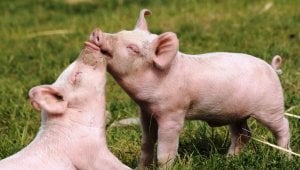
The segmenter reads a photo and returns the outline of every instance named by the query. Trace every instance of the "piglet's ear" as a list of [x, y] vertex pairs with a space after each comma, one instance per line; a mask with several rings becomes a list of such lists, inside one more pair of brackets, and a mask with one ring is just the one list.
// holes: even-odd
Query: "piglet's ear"
[[135, 29], [139, 29], [144, 31], [148, 31], [148, 28], [147, 23], [145, 17], [145, 16], [150, 15], [151, 15], [151, 11], [147, 9], [144, 9], [140, 11], [140, 15], [135, 27]]
[[36, 110], [39, 111], [43, 110], [50, 114], [63, 114], [65, 111], [67, 107], [67, 103], [64, 99], [62, 95], [54, 86], [48, 85], [40, 85], [42, 86], [37, 86], [32, 88], [29, 93], [29, 98], [30, 96], [31, 103]]
[[155, 57], [153, 59], [154, 65], [159, 69], [163, 70], [168, 69], [170, 65], [175, 57], [178, 51], [179, 44], [179, 40], [177, 38], [176, 34], [171, 32], [167, 32], [160, 35], [159, 36], [156, 40], [154, 40]]

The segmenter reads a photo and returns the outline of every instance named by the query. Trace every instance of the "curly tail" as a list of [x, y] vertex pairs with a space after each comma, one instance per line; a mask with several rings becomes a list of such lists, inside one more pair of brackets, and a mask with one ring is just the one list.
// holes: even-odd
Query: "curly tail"
[[277, 74], [282, 74], [282, 70], [280, 68], [282, 62], [282, 58], [278, 55], [277, 55], [273, 57], [271, 64], [272, 68], [276, 71]]

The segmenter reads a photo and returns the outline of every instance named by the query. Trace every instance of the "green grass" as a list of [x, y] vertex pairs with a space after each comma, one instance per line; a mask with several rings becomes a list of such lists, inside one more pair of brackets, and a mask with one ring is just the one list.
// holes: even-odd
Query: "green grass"
[[[287, 109], [296, 106], [290, 113], [300, 115], [300, 23], [299, 0], [241, 1], [237, 0], [225, 1], [219, 0], [153, 1], [113, 0], [92, 1], [76, 4], [70, 4], [60, 0], [16, 0], [12, 1], [2, 0], [0, 4], [0, 125], [0, 160], [16, 152], [28, 144], [33, 139], [37, 132], [40, 124], [40, 114], [33, 109], [28, 101], [28, 92], [31, 87], [42, 84], [52, 83], [62, 71], [66, 67], [77, 57], [84, 41], [92, 30], [97, 26], [106, 32], [115, 32], [125, 29], [129, 30], [133, 29], [140, 10], [145, 7], [152, 10], [153, 15], [147, 18], [150, 30], [154, 33], [161, 33], [167, 31], [176, 32], [180, 40], [180, 50], [186, 53], [203, 53], [217, 51], [244, 52], [260, 57], [270, 62], [272, 57], [277, 54], [281, 55], [284, 61], [282, 67], [283, 73], [280, 78], [285, 92], [285, 104]], [[300, 158], [287, 159], [275, 149], [255, 141], [251, 140], [240, 156], [227, 158], [225, 155], [230, 143], [227, 127], [212, 128], [200, 121], [186, 122], [180, 138], [179, 153], [173, 169], [228, 169], [300, 169]], [[139, 127], [131, 126], [125, 128], [107, 128], [107, 139], [111, 150], [125, 163], [131, 167], [136, 167], [140, 152], [141, 132]], [[137, 116], [137, 107], [108, 74], [107, 93], [107, 107], [112, 113], [113, 120], [129, 117]], [[289, 118], [291, 133], [291, 146], [294, 152], [300, 153], [300, 120], [293, 118]], [[270, 132], [264, 128], [254, 120], [250, 119], [249, 124], [256, 137], [274, 143], [274, 139]], [[49, 35], [40, 36], [36, 33], [45, 31], [66, 29], [69, 34]], [[265, 5], [271, 1], [272, 7], [268, 10], [262, 11]]]

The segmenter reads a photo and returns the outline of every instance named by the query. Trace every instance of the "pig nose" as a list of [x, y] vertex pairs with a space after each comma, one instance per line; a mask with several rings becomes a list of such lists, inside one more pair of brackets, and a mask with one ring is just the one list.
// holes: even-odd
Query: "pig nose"
[[102, 38], [103, 40], [102, 35], [103, 35], [101, 30], [98, 28], [96, 28], [92, 33], [90, 36], [90, 41], [94, 43], [96, 44], [94, 45], [101, 46], [102, 42]]

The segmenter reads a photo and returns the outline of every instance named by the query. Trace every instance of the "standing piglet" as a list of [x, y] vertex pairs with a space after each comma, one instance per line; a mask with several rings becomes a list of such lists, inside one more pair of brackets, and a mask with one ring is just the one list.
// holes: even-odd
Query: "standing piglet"
[[59, 77], [53, 85], [43, 85], [32, 88], [29, 93], [31, 102], [35, 109], [41, 111], [42, 118], [40, 130], [36, 138], [26, 147], [17, 153], [1, 161], [0, 166], [0, 170], [36, 170], [40, 169], [47, 170], [92, 170], [131, 169], [120, 162], [109, 150], [106, 143], [105, 128], [106, 113], [105, 104], [106, 62], [99, 49], [94, 43], [99, 35], [99, 31], [97, 30], [92, 33], [89, 41], [85, 43], [85, 46], [77, 60], [70, 65]]
[[212, 126], [229, 125], [231, 136], [231, 145], [227, 154], [238, 154], [249, 139], [250, 131], [247, 125], [247, 118], [253, 117], [272, 131], [280, 147], [289, 148], [289, 141], [290, 137], [288, 121], [284, 116], [284, 104], [282, 87], [276, 72], [279, 68], [281, 61], [279, 56], [274, 57], [271, 65], [260, 59], [246, 54], [221, 52], [196, 55], [185, 54], [178, 51], [179, 42], [175, 33], [168, 32], [157, 35], [149, 32], [144, 16], [150, 14], [150, 10], [142, 10], [134, 31], [122, 31], [114, 34], [102, 33], [100, 40], [97, 44], [107, 59], [108, 65], [108, 70], [120, 85], [140, 107], [142, 128], [143, 129], [140, 167], [148, 167], [153, 161], [155, 143], [157, 142], [157, 159], [160, 167], [171, 165], [177, 152], [179, 134], [183, 126], [185, 119], [197, 119], [205, 121]]

